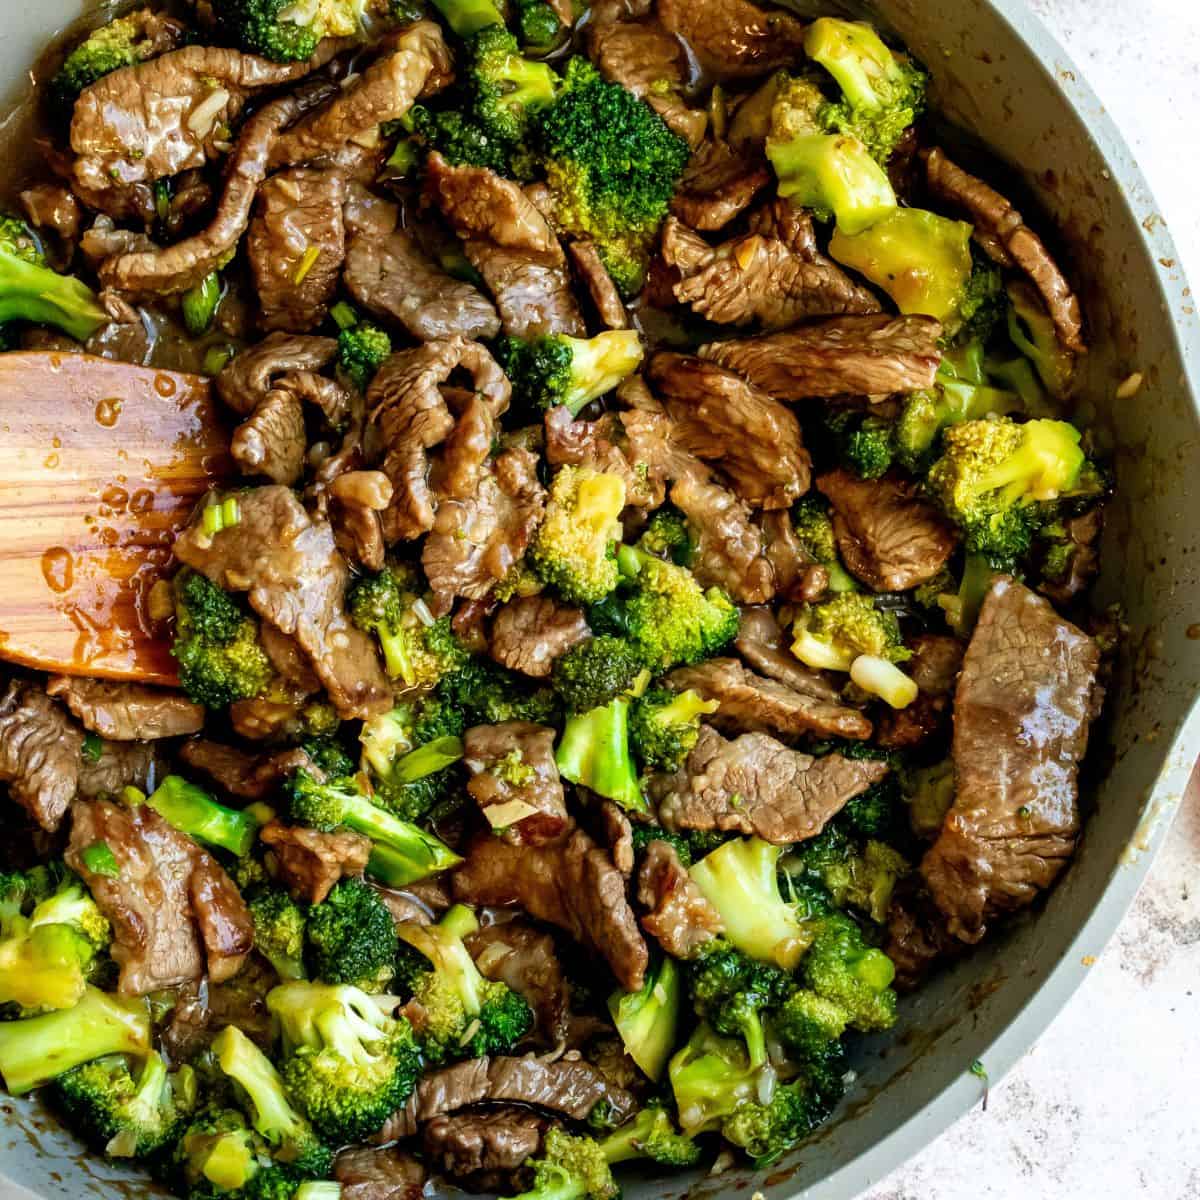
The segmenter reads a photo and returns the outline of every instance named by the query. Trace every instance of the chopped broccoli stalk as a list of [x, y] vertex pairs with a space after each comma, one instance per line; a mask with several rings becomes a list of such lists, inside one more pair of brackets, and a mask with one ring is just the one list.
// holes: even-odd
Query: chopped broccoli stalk
[[463, 860], [440, 840], [411, 823], [397, 818], [371, 802], [353, 779], [335, 778], [320, 783], [302, 767], [292, 775], [285, 788], [293, 820], [329, 832], [344, 826], [371, 839], [375, 847], [367, 869], [389, 886], [403, 886], [456, 865]]
[[85, 1063], [59, 1076], [54, 1083], [54, 1100], [69, 1127], [96, 1151], [115, 1158], [146, 1158], [174, 1140], [195, 1103], [195, 1077], [188, 1066], [171, 1076], [161, 1055], [151, 1051], [135, 1077], [125, 1057], [116, 1055]]
[[16, 1096], [24, 1095], [77, 1066], [109, 1055], [128, 1054], [144, 1059], [151, 1051], [151, 1025], [146, 1000], [114, 996], [89, 986], [77, 1004], [70, 1008], [24, 1019], [0, 1022], [0, 1074], [8, 1091]]
[[526, 1000], [502, 982], [486, 980], [476, 966], [462, 939], [479, 927], [472, 910], [457, 904], [434, 926], [405, 923], [397, 927], [400, 938], [424, 957], [420, 966], [413, 970], [411, 981], [413, 995], [427, 1016], [420, 1043], [427, 1058], [434, 1062], [507, 1053], [533, 1028], [533, 1015]]
[[616, 637], [603, 635], [580, 642], [556, 661], [553, 672], [553, 685], [570, 713], [586, 712], [604, 705], [629, 691], [644, 668], [640, 655], [627, 641]]
[[642, 988], [636, 992], [613, 991], [608, 1000], [608, 1010], [626, 1051], [647, 1077], [656, 1082], [660, 1080], [676, 1042], [682, 988], [678, 968], [673, 958], [663, 955], [653, 963], [647, 972]]
[[305, 914], [285, 891], [274, 889], [254, 897], [247, 903], [253, 923], [255, 948], [268, 960], [282, 980], [302, 979], [307, 977], [303, 959], [306, 925]]
[[628, 296], [641, 287], [651, 246], [690, 154], [687, 142], [672, 132], [650, 106], [616, 83], [606, 81], [586, 59], [575, 56], [567, 66], [563, 88], [554, 104], [535, 115], [533, 140], [546, 171], [559, 226], [577, 238], [591, 238], [616, 285]]
[[176, 612], [175, 636], [171, 652], [179, 664], [181, 684], [190, 698], [208, 708], [223, 709], [235, 700], [253, 698], [266, 687], [273, 673], [270, 661], [260, 643], [257, 622], [242, 609], [235, 600], [198, 572], [186, 569], [177, 574], [173, 584]]
[[829, 590], [834, 593], [856, 591], [858, 585], [841, 564], [828, 507], [820, 497], [811, 495], [803, 498], [794, 506], [792, 513], [793, 528], [800, 546], [818, 563], [826, 567], [829, 575]]
[[554, 9], [544, 0], [518, 0], [517, 9], [517, 26], [522, 45], [538, 51], [543, 51], [552, 47], [563, 33], [564, 27]]
[[393, 781], [401, 785], [415, 783], [461, 760], [464, 753], [463, 739], [451, 734], [436, 739], [404, 755], [395, 762], [391, 775]]
[[692, 689], [680, 692], [659, 688], [650, 690], [634, 702], [630, 718], [630, 730], [633, 747], [645, 768], [671, 772], [679, 769], [698, 739], [701, 717], [718, 711], [719, 701], [706, 701]]
[[565, 466], [560, 468], [553, 481], [545, 518], [534, 539], [530, 556], [535, 570], [545, 583], [557, 589], [565, 599], [584, 604], [594, 603], [616, 588], [619, 576], [616, 560], [616, 546], [623, 534], [619, 518], [626, 499], [625, 482], [620, 476], [602, 473], [585, 467]]
[[497, 358], [513, 385], [516, 400], [532, 410], [564, 406], [575, 416], [585, 406], [613, 389], [640, 366], [644, 353], [640, 334], [635, 330], [613, 330], [585, 339], [556, 334], [528, 341], [511, 337], [502, 338], [497, 349]]
[[793, 905], [784, 900], [779, 891], [777, 868], [782, 849], [757, 838], [746, 838], [727, 841], [691, 868], [690, 876], [719, 914], [724, 924], [727, 938], [732, 945], [752, 957], [790, 970], [795, 967], [811, 940], [811, 933], [799, 919]]
[[338, 1145], [363, 1140], [378, 1130], [387, 1118], [406, 1101], [421, 1070], [421, 1056], [411, 1027], [402, 1017], [389, 1018], [371, 996], [348, 985], [325, 985], [299, 981], [282, 985], [267, 994], [267, 1008], [281, 1023], [285, 1057], [280, 1071], [288, 1095], [329, 1145]]
[[339, 327], [337, 367], [359, 392], [364, 393], [379, 368], [392, 352], [391, 338], [385, 330], [370, 321], [361, 320], [351, 307], [343, 302], [330, 313]]
[[944, 593], [938, 596], [936, 602], [943, 612], [950, 628], [961, 637], [968, 637], [975, 626], [982, 604], [996, 577], [1001, 572], [994, 566], [990, 556], [982, 553], [969, 553], [965, 556], [962, 578], [957, 591]]
[[613, 801], [626, 810], [636, 812], [648, 812], [648, 803], [642, 793], [630, 748], [628, 724], [629, 699], [620, 697], [590, 711], [571, 715], [567, 720], [556, 751], [556, 763], [562, 777]]
[[382, 992], [393, 977], [396, 948], [395, 927], [389, 910], [374, 890], [360, 879], [346, 878], [337, 883], [323, 902], [313, 905], [308, 912], [307, 931], [310, 961], [315, 978], [328, 983], [353, 985], [367, 992]]
[[500, 9], [489, 0], [434, 0], [435, 6], [454, 34], [464, 39], [492, 26], [504, 27], [504, 19]]
[[203, 336], [210, 329], [222, 296], [222, 287], [219, 274], [214, 271], [209, 274], [197, 285], [184, 293], [181, 302], [182, 313], [187, 331], [193, 337]]
[[72, 50], [49, 82], [49, 93], [55, 110], [68, 118], [80, 93], [103, 76], [123, 67], [134, 65], [144, 59], [148, 46], [142, 37], [142, 24], [134, 14], [116, 19], [95, 30]]
[[810, 24], [805, 39], [806, 54], [832, 74], [843, 94], [843, 100], [821, 106], [821, 122], [825, 127], [855, 137], [866, 145], [877, 162], [885, 166], [899, 140], [923, 110], [927, 75], [907, 59], [895, 56], [869, 25], [824, 16]]
[[676, 1130], [668, 1112], [660, 1103], [651, 1102], [631, 1119], [600, 1141], [599, 1146], [606, 1161], [611, 1164], [644, 1158], [659, 1164], [680, 1168], [695, 1165], [702, 1151], [697, 1143]]
[[317, 1178], [328, 1174], [332, 1167], [333, 1155], [331, 1150], [321, 1142], [306, 1119], [293, 1109], [285, 1093], [283, 1082], [275, 1067], [262, 1051], [236, 1026], [228, 1025], [216, 1036], [211, 1048], [223, 1073], [238, 1085], [240, 1095], [245, 1096], [252, 1127], [270, 1146], [273, 1159], [287, 1165], [301, 1175]]
[[248, 812], [232, 809], [218, 803], [204, 790], [177, 775], [168, 775], [146, 800], [147, 804], [178, 829], [206, 845], [218, 847], [240, 857], [247, 854], [257, 835], [258, 824]]
[[879, 606], [873, 596], [858, 592], [844, 592], [816, 604], [804, 606], [795, 618], [792, 653], [805, 664], [816, 669], [849, 671], [856, 658], [864, 654], [894, 662], [903, 662], [912, 655], [904, 646], [898, 621], [894, 613]]
[[312, 3], [296, 3], [292, 0], [213, 0], [211, 7], [221, 36], [242, 49], [278, 62], [302, 61], [311, 57], [322, 39], [328, 37], [352, 37], [360, 35], [365, 7], [364, 0], [316, 0]]
[[1027, 280], [1014, 280], [1007, 285], [1007, 292], [1009, 301], [1008, 330], [1013, 344], [1032, 364], [1050, 394], [1057, 399], [1062, 399], [1069, 390], [1075, 367], [1075, 356], [1060, 343], [1053, 323], [1039, 295]]
[[896, 208], [880, 219], [852, 233], [840, 221], [831, 238], [828, 252], [840, 264], [852, 268], [889, 295], [902, 313], [929, 315], [954, 328], [961, 324], [961, 309], [973, 269], [970, 242], [972, 225], [915, 208]]

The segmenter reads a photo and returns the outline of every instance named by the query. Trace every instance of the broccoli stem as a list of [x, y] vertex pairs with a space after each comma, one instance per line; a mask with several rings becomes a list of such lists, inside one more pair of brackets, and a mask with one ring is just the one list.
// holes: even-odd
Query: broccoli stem
[[435, 7], [456, 35], [464, 39], [490, 26], [503, 26], [505, 22], [499, 9], [489, 0], [434, 0]]
[[179, 776], [169, 775], [145, 802], [178, 829], [201, 842], [226, 850], [238, 857], [247, 854], [257, 835], [258, 824], [248, 812], [231, 809], [216, 802], [208, 793]]
[[448, 735], [433, 740], [399, 758], [391, 769], [389, 778], [396, 783], [411, 783], [435, 773], [461, 760], [464, 750], [462, 739], [456, 736]]
[[412, 833], [404, 847], [392, 843], [376, 842], [367, 865], [367, 873], [390, 887], [402, 887], [457, 865], [464, 860], [434, 837], [411, 825]]
[[100, 306], [95, 293], [75, 277], [60, 275], [46, 267], [24, 261], [6, 250], [0, 249], [0, 325], [13, 320], [21, 320], [54, 326], [79, 341], [85, 341], [110, 319]]
[[653, 1081], [659, 1081], [675, 1046], [682, 992], [680, 975], [674, 960], [664, 954], [646, 975], [643, 987], [637, 992], [613, 991], [608, 1000], [608, 1009], [626, 1050], [640, 1069]]
[[556, 752], [556, 762], [563, 777], [615, 802], [627, 811], [646, 812], [650, 806], [641, 791], [630, 751], [628, 725], [629, 700], [619, 696], [607, 705], [568, 718]]

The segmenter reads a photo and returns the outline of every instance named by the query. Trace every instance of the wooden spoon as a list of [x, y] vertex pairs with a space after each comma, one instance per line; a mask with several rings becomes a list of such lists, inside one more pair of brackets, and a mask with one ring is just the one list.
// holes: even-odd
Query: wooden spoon
[[0, 658], [46, 671], [166, 684], [178, 682], [167, 641], [155, 633], [145, 607], [149, 590], [171, 564], [173, 539], [210, 485], [233, 474], [228, 432], [222, 425], [206, 377], [139, 367], [84, 355], [57, 353], [0, 353]]

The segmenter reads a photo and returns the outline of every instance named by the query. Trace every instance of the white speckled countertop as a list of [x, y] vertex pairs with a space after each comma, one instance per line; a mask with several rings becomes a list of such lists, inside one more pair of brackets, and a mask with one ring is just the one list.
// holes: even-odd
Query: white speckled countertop
[[[977, 1107], [934, 1144], [858, 1199], [871, 1200], [1200, 1200], [1200, 1106], [1194, 1080], [1200, 1053], [1200, 772], [1196, 774], [1162, 852], [1112, 943], [1098, 955], [1092, 974], [1022, 1062], [992, 1090], [986, 1113]], [[1031, 5], [1066, 47], [1126, 137], [1149, 180], [1194, 287], [1200, 282], [1200, 0], [1030, 0]]]

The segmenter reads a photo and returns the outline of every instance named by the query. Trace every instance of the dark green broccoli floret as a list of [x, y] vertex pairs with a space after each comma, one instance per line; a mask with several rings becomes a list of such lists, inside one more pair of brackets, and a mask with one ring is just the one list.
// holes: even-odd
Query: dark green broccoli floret
[[254, 1131], [269, 1145], [273, 1160], [286, 1165], [300, 1177], [320, 1178], [330, 1173], [334, 1154], [316, 1135], [307, 1120], [293, 1109], [285, 1093], [283, 1081], [272, 1062], [238, 1027], [229, 1024], [218, 1034], [212, 1045], [212, 1051], [222, 1072], [236, 1083]]
[[559, 723], [560, 709], [556, 694], [549, 687], [533, 688], [525, 680], [488, 659], [476, 657], [469, 659], [460, 669], [445, 676], [436, 689], [436, 697], [449, 711], [460, 713], [466, 725], [495, 724], [513, 720], [552, 725]]
[[553, 673], [553, 686], [561, 697], [567, 710], [574, 713], [585, 712], [603, 705], [628, 691], [644, 668], [640, 655], [629, 643], [619, 638], [601, 635], [579, 643], [556, 661]]
[[564, 27], [554, 9], [544, 0], [518, 0], [517, 9], [517, 24], [521, 45], [541, 51], [552, 47], [563, 33]]
[[331, 737], [311, 737], [301, 742], [301, 747], [320, 770], [327, 775], [348, 775], [353, 773], [355, 769], [354, 761], [342, 745]]
[[565, 599], [584, 604], [595, 603], [614, 589], [619, 579], [615, 550], [623, 532], [619, 518], [626, 501], [625, 482], [620, 476], [569, 465], [560, 468], [554, 479], [545, 518], [536, 535], [530, 553], [530, 561], [540, 578], [561, 593]]
[[894, 449], [892, 424], [886, 420], [854, 409], [830, 408], [826, 413], [825, 426], [831, 436], [837, 456], [844, 465], [862, 478], [875, 479], [884, 475], [892, 464]]
[[862, 912], [878, 923], [885, 922], [895, 883], [911, 869], [907, 861], [895, 850], [877, 839], [869, 838], [864, 841], [847, 833], [841, 822], [834, 821], [821, 834], [794, 847], [782, 864], [790, 882], [821, 886], [838, 908], [849, 906]]
[[586, 59], [574, 57], [567, 66], [562, 92], [554, 104], [537, 114], [533, 139], [554, 195], [556, 220], [571, 235], [593, 239], [614, 282], [626, 295], [637, 291], [641, 284], [651, 243], [666, 213], [675, 188], [689, 157], [689, 146], [645, 103], [618, 84], [605, 81]]
[[690, 566], [695, 551], [695, 539], [685, 517], [677, 510], [669, 506], [664, 506], [655, 511], [638, 537], [637, 549], [670, 561], [680, 566]]
[[87, 87], [113, 71], [145, 60], [149, 46], [143, 37], [143, 25], [136, 14], [116, 19], [95, 30], [71, 51], [49, 83], [49, 93], [53, 107], [64, 118], [68, 117], [79, 94]]
[[324, 901], [311, 907], [308, 914], [307, 931], [310, 960], [314, 977], [324, 982], [350, 984], [369, 992], [382, 992], [392, 977], [396, 945], [395, 928], [389, 910], [373, 889], [359, 879], [347, 878], [338, 882]]
[[257, 835], [258, 823], [248, 811], [231, 809], [215, 801], [207, 792], [179, 776], [169, 774], [145, 802], [178, 829], [206, 845], [219, 847], [238, 857], [245, 856]]
[[628, 722], [629, 699], [620, 697], [587, 712], [573, 714], [567, 720], [556, 751], [556, 764], [562, 777], [613, 801], [629, 811], [646, 812], [648, 804], [641, 790], [630, 747]]
[[281, 1021], [285, 1057], [280, 1071], [289, 1096], [329, 1144], [338, 1145], [363, 1140], [379, 1129], [388, 1117], [404, 1104], [421, 1070], [421, 1056], [411, 1026], [402, 1017], [388, 1018], [369, 995], [352, 986], [291, 982], [268, 993], [267, 1008]]
[[172, 1076], [160, 1055], [152, 1052], [134, 1074], [124, 1056], [111, 1056], [76, 1067], [55, 1079], [54, 1100], [69, 1127], [96, 1151], [116, 1158], [147, 1157], [174, 1140], [194, 1106], [196, 1087], [193, 1073], [187, 1066]]
[[316, 4], [297, 4], [290, 0], [212, 0], [211, 9], [221, 35], [234, 45], [277, 62], [303, 61], [311, 57], [324, 37], [352, 37], [361, 34], [362, 0], [321, 0]]
[[304, 953], [306, 922], [305, 914], [285, 891], [272, 889], [254, 897], [247, 903], [253, 921], [255, 949], [269, 961], [282, 980], [302, 979], [306, 977], [303, 957]]
[[375, 373], [392, 352], [391, 337], [385, 330], [370, 321], [361, 320], [349, 304], [339, 303], [330, 312], [339, 328], [337, 366], [341, 373], [361, 392], [365, 392]]
[[479, 927], [472, 910], [457, 904], [435, 925], [425, 926], [407, 923], [398, 928], [400, 938], [424, 957], [418, 970], [406, 972], [415, 999], [421, 1004], [426, 1020], [420, 1040], [426, 1057], [434, 1062], [507, 1053], [533, 1028], [533, 1015], [526, 1000], [502, 982], [486, 980], [478, 970], [462, 939]]
[[701, 717], [716, 712], [719, 706], [717, 700], [706, 701], [693, 690], [677, 692], [658, 687], [649, 691], [634, 701], [630, 717], [630, 730], [633, 746], [644, 767], [651, 770], [674, 771], [679, 769], [698, 739]]
[[257, 622], [242, 609], [235, 600], [201, 574], [185, 569], [176, 576], [173, 584], [176, 610], [175, 636], [171, 651], [179, 664], [181, 684], [191, 699], [210, 708], [226, 708], [232, 701], [257, 696], [267, 685], [273, 674], [271, 663], [260, 643]]
[[973, 344], [986, 345], [994, 332], [1006, 316], [1006, 295], [1000, 271], [987, 260], [979, 256], [972, 247], [974, 262], [972, 273], [964, 287], [958, 303], [958, 319], [960, 324], [955, 336], [956, 345]]
[[641, 338], [637, 330], [612, 330], [585, 340], [556, 333], [528, 341], [512, 337], [500, 338], [496, 351], [497, 359], [513, 384], [515, 402], [534, 410], [565, 406], [576, 416], [585, 406], [613, 389], [639, 367], [643, 357]]
[[0, 1022], [0, 1074], [8, 1091], [17, 1096], [24, 1095], [77, 1066], [109, 1055], [128, 1054], [145, 1059], [151, 1050], [151, 1028], [148, 1008], [145, 999], [130, 999], [109, 994], [89, 986], [74, 1007], [22, 1019]]

